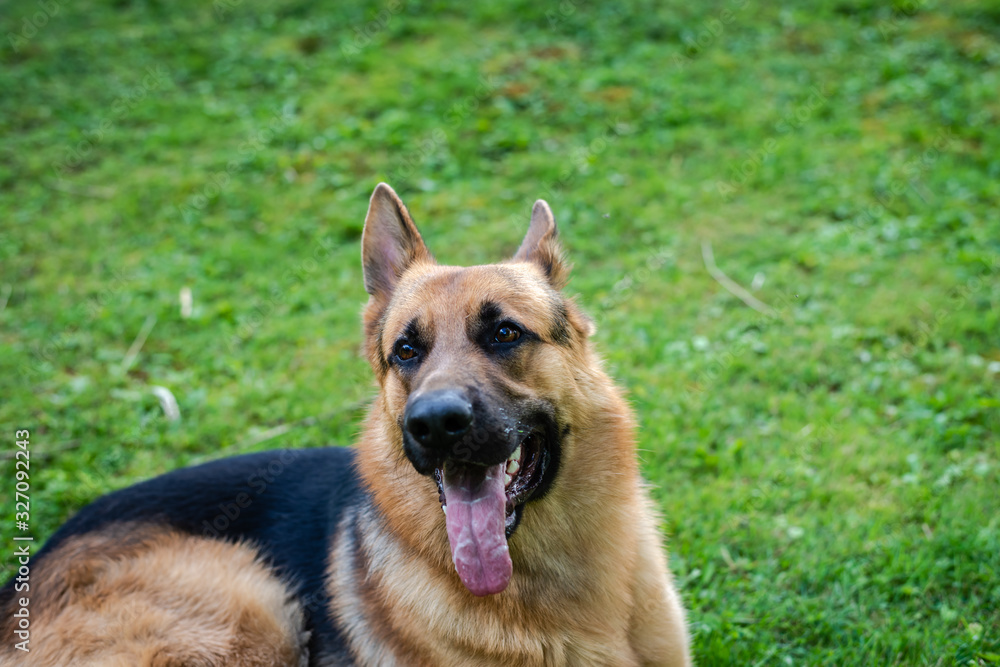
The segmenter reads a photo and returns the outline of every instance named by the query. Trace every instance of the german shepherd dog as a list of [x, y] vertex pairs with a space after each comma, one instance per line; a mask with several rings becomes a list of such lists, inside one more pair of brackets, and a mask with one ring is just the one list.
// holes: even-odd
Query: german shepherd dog
[[685, 616], [667, 566], [657, 519], [637, 466], [632, 413], [591, 348], [592, 322], [560, 291], [568, 277], [547, 203], [535, 202], [526, 238], [511, 261], [465, 268], [435, 264], [404, 205], [388, 185], [379, 184], [371, 199], [362, 240], [364, 284], [370, 298], [364, 312], [364, 347], [380, 387], [356, 447], [276, 451], [229, 458], [171, 473], [100, 498], [67, 522], [30, 561], [30, 575], [10, 580], [0, 596], [0, 663], [23, 665], [271, 666], [276, 665], [504, 665], [690, 665]]

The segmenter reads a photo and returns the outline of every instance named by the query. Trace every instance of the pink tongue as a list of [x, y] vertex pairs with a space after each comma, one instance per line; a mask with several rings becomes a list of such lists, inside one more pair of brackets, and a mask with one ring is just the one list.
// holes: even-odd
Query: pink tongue
[[460, 578], [469, 591], [478, 596], [483, 596], [502, 592], [507, 586], [512, 573], [512, 566], [505, 535], [505, 514], [504, 463], [487, 468], [472, 466], [445, 466], [443, 480], [446, 508], [446, 525], [454, 563]]

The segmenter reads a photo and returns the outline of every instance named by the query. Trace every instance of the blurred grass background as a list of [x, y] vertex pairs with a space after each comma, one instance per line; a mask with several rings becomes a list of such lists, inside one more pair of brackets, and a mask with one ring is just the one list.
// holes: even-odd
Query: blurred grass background
[[[536, 197], [550, 200], [575, 269], [569, 289], [600, 323], [596, 341], [639, 412], [643, 466], [663, 510], [673, 566], [689, 609], [697, 659], [701, 665], [960, 665], [1000, 663], [1000, 213], [1000, 5], [994, 2], [803, 2], [781, 7], [756, 2], [496, 3], [406, 0], [346, 3], [41, 0], [0, 4], [0, 409], [6, 482], [0, 483], [4, 552], [12, 551], [15, 429], [31, 429], [32, 534], [41, 541], [78, 508], [99, 495], [183, 465], [270, 447], [351, 443], [374, 386], [359, 350], [363, 301], [358, 243], [369, 194], [380, 179], [399, 190], [441, 262], [491, 262], [515, 250]], [[709, 276], [701, 252], [706, 241], [721, 269], [774, 311], [753, 311]], [[180, 421], [165, 420], [154, 386], [168, 387], [179, 403]], [[179, 293], [191, 291], [193, 309], [183, 317]]]

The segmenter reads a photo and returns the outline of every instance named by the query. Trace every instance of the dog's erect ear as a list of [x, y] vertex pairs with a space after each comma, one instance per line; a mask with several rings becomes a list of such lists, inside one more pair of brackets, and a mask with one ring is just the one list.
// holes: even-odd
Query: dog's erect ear
[[391, 294], [399, 278], [411, 264], [418, 260], [433, 261], [405, 206], [391, 187], [384, 182], [377, 185], [371, 198], [362, 236], [362, 257], [365, 290], [375, 298], [386, 298]]
[[533, 262], [542, 269], [552, 285], [558, 289], [562, 288], [566, 281], [567, 268], [563, 260], [562, 252], [557, 240], [557, 229], [553, 214], [548, 204], [543, 200], [539, 199], [534, 203], [529, 229], [520, 247], [514, 257], [515, 261]]

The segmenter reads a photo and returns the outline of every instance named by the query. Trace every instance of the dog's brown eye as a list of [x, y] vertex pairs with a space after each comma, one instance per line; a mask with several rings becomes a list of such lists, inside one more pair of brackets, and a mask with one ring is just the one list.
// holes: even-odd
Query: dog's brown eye
[[520, 337], [521, 333], [517, 328], [510, 325], [504, 325], [499, 327], [495, 335], [495, 342], [502, 343], [510, 343], [515, 341]]
[[394, 353], [400, 360], [405, 361], [412, 359], [417, 355], [417, 349], [408, 343], [401, 342], [396, 344]]

